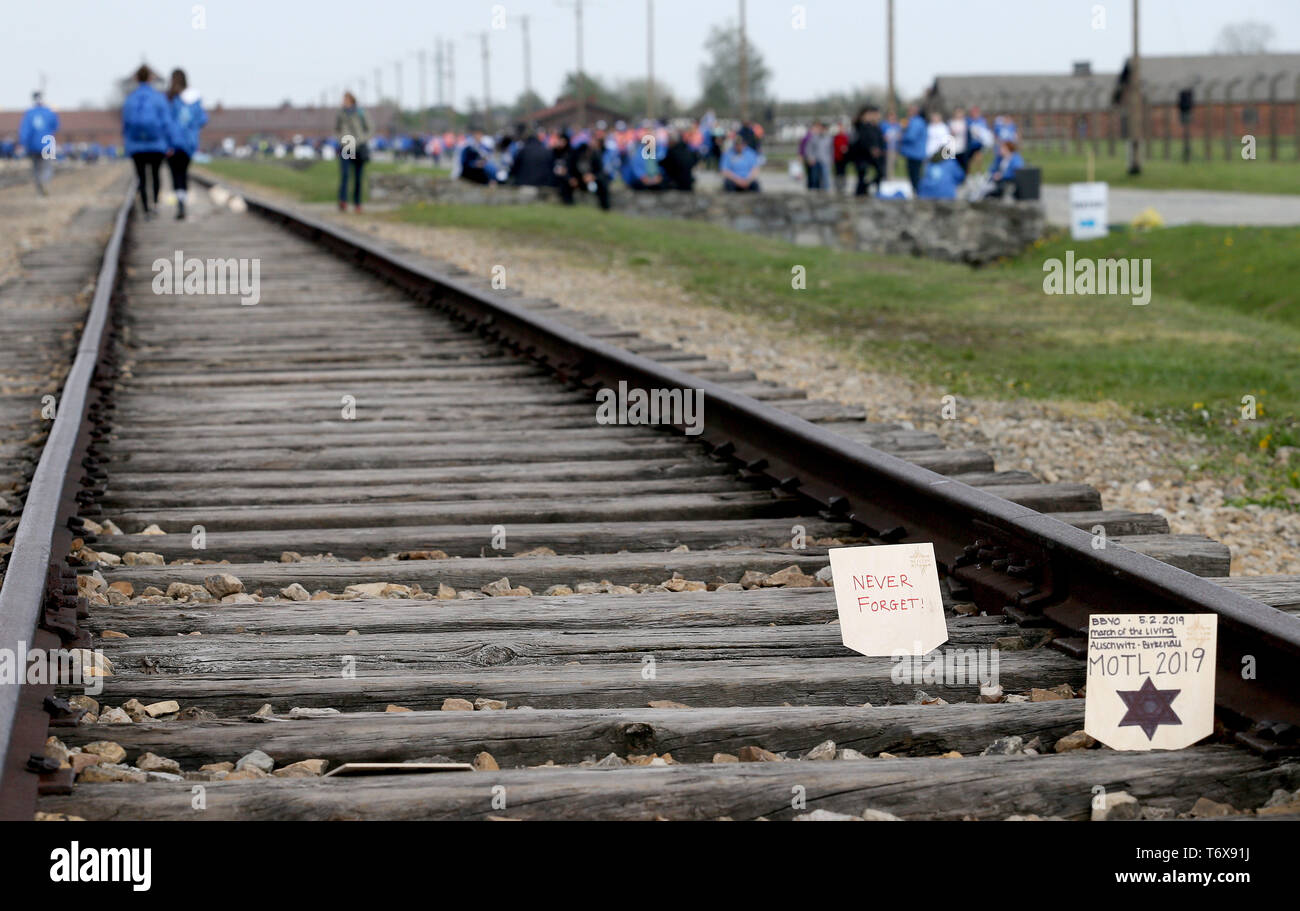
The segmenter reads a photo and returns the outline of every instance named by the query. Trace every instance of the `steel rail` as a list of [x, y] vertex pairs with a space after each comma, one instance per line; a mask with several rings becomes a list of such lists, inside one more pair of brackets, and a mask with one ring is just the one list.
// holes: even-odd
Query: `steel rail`
[[[1050, 517], [846, 438], [735, 391], [601, 341], [567, 325], [381, 247], [372, 240], [271, 201], [245, 196], [249, 209], [392, 281], [410, 294], [555, 371], [560, 377], [594, 390], [626, 382], [631, 389], [704, 389], [704, 430], [697, 438], [715, 453], [816, 502], [831, 515], [856, 522], [871, 538], [885, 542], [932, 542], [955, 590], [991, 612], [1003, 611], [1022, 623], [1057, 627], [1059, 648], [1080, 657], [1085, 654], [1088, 613], [1211, 612], [1220, 617], [1215, 702], [1236, 718], [1238, 728], [1254, 721], [1255, 729], [1238, 735], [1257, 749], [1274, 750], [1300, 726], [1300, 618]], [[1245, 679], [1244, 666], [1254, 667], [1254, 678]]]
[[[74, 536], [67, 523], [78, 513], [75, 496], [83, 472], [81, 467], [91, 441], [87, 417], [94, 383], [111, 333], [107, 331], [118, 277], [118, 267], [135, 193], [134, 181], [119, 207], [105, 251], [75, 357], [56, 404], [56, 415], [29, 486], [0, 595], [0, 648], [15, 657], [26, 649], [58, 647], [72, 641], [75, 635], [75, 585], [67, 592], [72, 569], [63, 562], [64, 551]], [[48, 713], [56, 708], [46, 702], [53, 687], [17, 682], [0, 684], [0, 808], [0, 819], [32, 819], [41, 773], [54, 772], [41, 763]], [[56, 627], [61, 635], [55, 635], [43, 613], [54, 606], [63, 614]], [[52, 595], [60, 596], [56, 604], [49, 603]], [[20, 676], [26, 668], [14, 667]]]

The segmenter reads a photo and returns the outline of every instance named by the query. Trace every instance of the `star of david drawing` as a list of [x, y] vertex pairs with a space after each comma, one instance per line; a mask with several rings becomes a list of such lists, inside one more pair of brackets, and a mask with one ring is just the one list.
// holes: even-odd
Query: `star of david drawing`
[[1148, 676], [1140, 689], [1131, 691], [1117, 690], [1117, 694], [1125, 703], [1128, 710], [1117, 726], [1139, 726], [1151, 741], [1159, 725], [1181, 725], [1182, 721], [1172, 709], [1172, 702], [1182, 690], [1159, 690]]

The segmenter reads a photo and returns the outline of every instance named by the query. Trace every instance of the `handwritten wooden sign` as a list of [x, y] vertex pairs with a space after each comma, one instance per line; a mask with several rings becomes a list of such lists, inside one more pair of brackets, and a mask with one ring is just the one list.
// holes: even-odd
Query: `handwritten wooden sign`
[[1212, 614], [1152, 614], [1093, 614], [1089, 619], [1085, 730], [1091, 737], [1117, 750], [1180, 749], [1212, 734], [1216, 659], [1217, 616]]
[[936, 563], [932, 543], [833, 548], [829, 552], [842, 638], [844, 646], [869, 656], [923, 655], [943, 644], [948, 639]]

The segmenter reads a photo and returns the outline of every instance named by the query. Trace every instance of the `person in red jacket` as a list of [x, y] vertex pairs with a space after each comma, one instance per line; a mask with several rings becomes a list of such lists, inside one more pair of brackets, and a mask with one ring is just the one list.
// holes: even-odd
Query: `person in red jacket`
[[845, 191], [847, 169], [849, 164], [848, 153], [850, 142], [850, 136], [845, 124], [842, 120], [836, 123], [832, 141], [833, 151], [834, 185], [837, 195], [843, 195]]

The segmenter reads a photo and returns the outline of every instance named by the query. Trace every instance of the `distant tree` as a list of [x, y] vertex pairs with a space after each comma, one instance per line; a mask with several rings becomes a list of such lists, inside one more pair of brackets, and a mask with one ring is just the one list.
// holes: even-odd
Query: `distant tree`
[[547, 106], [543, 98], [535, 92], [527, 91], [521, 92], [509, 109], [510, 116], [516, 119], [543, 108]]
[[[647, 109], [648, 89], [648, 80], [644, 78], [635, 78], [622, 81], [615, 86], [612, 93], [618, 99], [614, 108], [634, 117], [643, 117]], [[675, 117], [680, 114], [680, 106], [668, 87], [661, 80], [656, 80], [654, 111], [655, 117], [659, 119]]]
[[565, 75], [560, 92], [560, 98], [579, 98], [583, 96], [601, 105], [618, 109], [618, 98], [615, 92], [598, 78], [586, 73], [580, 75], [574, 71]]
[[[705, 42], [706, 61], [698, 68], [702, 95], [696, 107], [702, 109], [713, 109], [722, 114], [738, 114], [740, 105], [740, 38], [738, 29], [733, 21], [713, 26]], [[768, 83], [772, 73], [752, 41], [747, 41], [747, 56], [748, 92], [751, 112], [757, 111], [761, 105], [768, 101]]]
[[1275, 30], [1270, 24], [1254, 21], [1225, 25], [1220, 31], [1213, 47], [1214, 54], [1242, 55], [1266, 53], [1270, 44], [1274, 41], [1276, 34]]
[[853, 118], [862, 107], [868, 104], [875, 104], [883, 109], [887, 107], [885, 103], [886, 90], [879, 86], [865, 85], [847, 91], [833, 92], [804, 101], [784, 101], [778, 104], [778, 115], [784, 117], [818, 117], [833, 118], [844, 117]]

